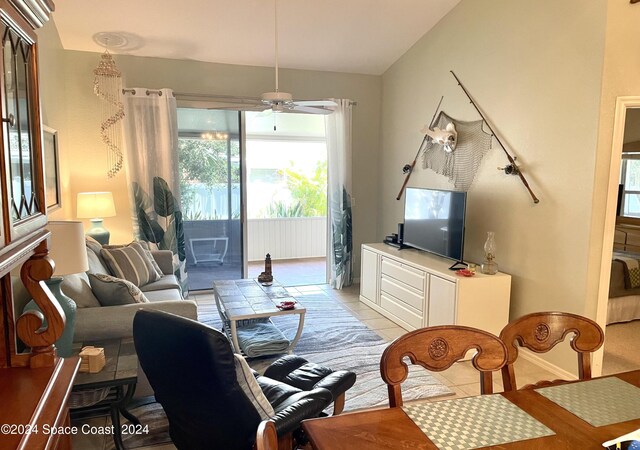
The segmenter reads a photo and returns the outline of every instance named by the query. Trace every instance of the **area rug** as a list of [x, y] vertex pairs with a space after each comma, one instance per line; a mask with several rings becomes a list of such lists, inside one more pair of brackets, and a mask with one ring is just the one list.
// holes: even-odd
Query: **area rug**
[[[357, 375], [357, 382], [347, 393], [345, 407], [345, 411], [371, 407], [388, 405], [388, 397], [386, 385], [381, 379], [379, 366], [380, 358], [388, 343], [355, 317], [337, 300], [331, 296], [331, 292], [317, 292], [297, 298], [307, 310], [303, 332], [294, 352], [312, 362], [330, 367], [336, 370], [342, 369], [354, 371]], [[168, 425], [160, 404], [152, 403], [132, 410], [142, 423], [149, 425], [149, 435], [124, 436], [125, 447], [131, 449], [170, 441], [168, 434]], [[452, 391], [438, 381], [424, 369], [412, 366], [408, 380], [402, 385], [403, 399], [410, 400], [452, 395]], [[222, 326], [213, 300], [198, 300], [199, 320], [218, 329]], [[294, 337], [297, 326], [297, 316], [292, 315], [272, 319], [288, 338]], [[277, 357], [249, 360], [250, 364], [255, 370], [262, 371]], [[107, 442], [107, 449], [113, 448], [113, 442]]]

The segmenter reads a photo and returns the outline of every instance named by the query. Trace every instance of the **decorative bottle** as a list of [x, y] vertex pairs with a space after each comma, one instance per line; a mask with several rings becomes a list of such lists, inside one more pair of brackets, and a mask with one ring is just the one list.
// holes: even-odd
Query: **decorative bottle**
[[498, 266], [495, 260], [496, 249], [495, 238], [495, 233], [491, 231], [487, 233], [487, 238], [484, 245], [485, 258], [481, 266], [481, 270], [483, 274], [495, 275], [498, 271]]

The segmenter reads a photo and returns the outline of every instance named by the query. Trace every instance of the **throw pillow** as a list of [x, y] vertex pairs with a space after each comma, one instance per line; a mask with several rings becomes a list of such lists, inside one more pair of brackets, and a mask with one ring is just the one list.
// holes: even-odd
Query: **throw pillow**
[[101, 306], [99, 301], [92, 292], [89, 279], [86, 273], [77, 273], [79, 274], [64, 275], [61, 287], [62, 292], [74, 301], [78, 308], [97, 307]]
[[108, 275], [102, 274], [89, 274], [90, 283], [94, 294], [102, 306], [113, 306], [138, 303], [147, 303], [148, 299], [144, 295], [140, 289], [131, 282]]
[[259, 414], [262, 420], [266, 420], [271, 418], [276, 414], [273, 408], [262, 391], [254, 375], [244, 357], [238, 354], [234, 354], [235, 360], [236, 378], [242, 390]]
[[134, 241], [141, 245], [148, 257], [157, 273], [160, 278], [164, 275], [162, 270], [153, 256], [150, 249], [149, 244], [147, 241]]
[[89, 236], [85, 236], [85, 239], [87, 248], [91, 249], [95, 254], [99, 256], [102, 248], [102, 244], [101, 244], [93, 238]]
[[114, 276], [127, 280], [139, 287], [160, 279], [160, 277], [156, 271], [144, 250], [138, 243], [134, 242], [125, 247], [107, 248], [102, 248], [101, 253], [102, 256]]

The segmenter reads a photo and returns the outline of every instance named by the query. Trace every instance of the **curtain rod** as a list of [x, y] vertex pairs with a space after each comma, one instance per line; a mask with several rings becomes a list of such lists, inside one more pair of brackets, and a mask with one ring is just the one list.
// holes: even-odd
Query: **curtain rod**
[[[145, 93], [147, 94], [145, 95], [156, 94], [162, 96], [163, 94], [161, 90], [151, 90], [147, 89]], [[136, 90], [134, 89], [122, 89], [122, 92], [123, 94], [130, 93], [134, 95], [136, 94]]]

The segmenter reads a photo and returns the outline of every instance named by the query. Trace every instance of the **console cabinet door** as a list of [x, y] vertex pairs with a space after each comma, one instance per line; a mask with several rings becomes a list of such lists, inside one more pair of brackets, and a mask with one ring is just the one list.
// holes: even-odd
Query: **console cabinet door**
[[362, 250], [361, 263], [361, 295], [373, 303], [379, 304], [378, 291], [378, 281], [380, 277], [379, 272], [379, 255], [376, 253], [363, 248]]
[[17, 22], [5, 15], [0, 15], [0, 32], [2, 47], [2, 56], [0, 60], [0, 88], [2, 119], [1, 128], [5, 177], [3, 186], [6, 190], [5, 223], [9, 225], [7, 240], [15, 241], [46, 225], [41, 134], [37, 73], [37, 53], [35, 35], [32, 31], [20, 27]]
[[456, 324], [456, 283], [449, 281], [433, 275], [429, 275], [429, 289], [428, 302], [429, 300], [428, 326], [449, 325]]

